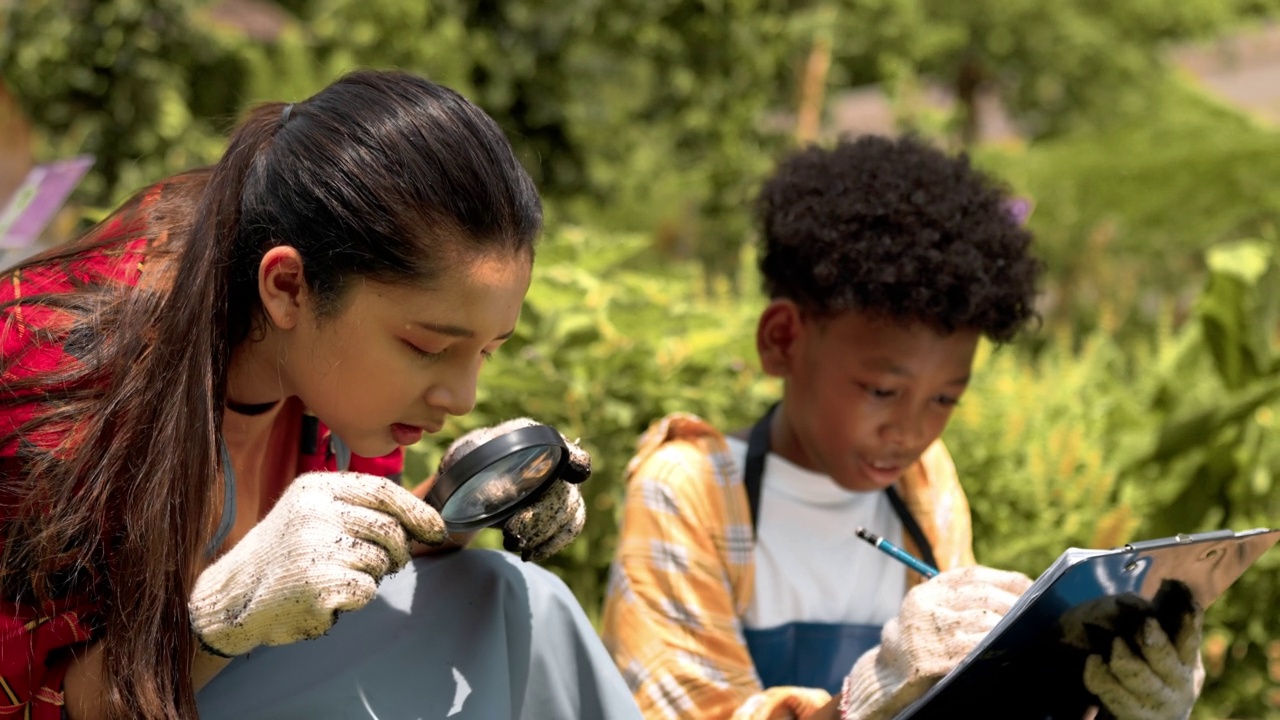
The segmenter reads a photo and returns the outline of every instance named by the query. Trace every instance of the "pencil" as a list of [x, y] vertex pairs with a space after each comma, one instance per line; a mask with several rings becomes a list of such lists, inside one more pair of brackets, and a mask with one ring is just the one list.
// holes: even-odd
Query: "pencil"
[[869, 543], [886, 554], [896, 559], [922, 575], [927, 579], [938, 575], [939, 571], [881, 537], [860, 527], [857, 530], [857, 536]]

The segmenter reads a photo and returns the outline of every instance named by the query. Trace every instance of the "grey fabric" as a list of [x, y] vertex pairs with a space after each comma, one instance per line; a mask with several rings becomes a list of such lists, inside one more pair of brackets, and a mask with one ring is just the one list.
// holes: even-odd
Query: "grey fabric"
[[505, 552], [468, 550], [448, 555], [415, 559], [405, 570], [383, 580], [377, 598], [362, 610], [342, 616], [327, 636], [282, 647], [261, 648], [235, 660], [198, 694], [202, 720], [309, 719], [431, 720], [447, 718], [466, 720], [597, 718], [604, 720], [639, 720], [641, 716], [621, 677], [569, 589], [553, 574]]

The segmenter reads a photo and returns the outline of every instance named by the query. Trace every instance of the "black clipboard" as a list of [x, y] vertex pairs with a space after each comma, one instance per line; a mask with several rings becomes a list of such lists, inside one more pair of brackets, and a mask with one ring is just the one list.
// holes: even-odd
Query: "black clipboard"
[[1064, 641], [1064, 625], [1072, 610], [1097, 599], [1133, 592], [1150, 601], [1166, 579], [1184, 582], [1199, 606], [1207, 609], [1239, 576], [1280, 540], [1280, 530], [1263, 528], [1238, 532], [1226, 530], [1137, 542], [1110, 550], [1068, 549], [1041, 575], [1004, 618], [962, 662], [919, 699], [896, 716], [894, 720], [953, 720], [961, 710], [976, 710], [989, 720], [1078, 720], [1095, 701], [1082, 685], [1083, 665], [1088, 653]]

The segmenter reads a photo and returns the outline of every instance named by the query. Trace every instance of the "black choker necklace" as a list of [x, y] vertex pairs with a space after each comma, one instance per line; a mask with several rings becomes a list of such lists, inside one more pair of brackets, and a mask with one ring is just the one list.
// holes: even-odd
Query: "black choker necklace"
[[249, 416], [253, 416], [260, 415], [267, 412], [276, 406], [280, 401], [278, 400], [265, 403], [253, 404], [238, 403], [229, 399], [225, 403], [227, 408], [238, 414]]

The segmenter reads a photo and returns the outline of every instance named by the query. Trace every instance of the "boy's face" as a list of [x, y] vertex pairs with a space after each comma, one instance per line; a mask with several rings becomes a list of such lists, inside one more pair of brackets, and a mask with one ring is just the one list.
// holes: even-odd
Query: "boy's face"
[[785, 379], [785, 396], [772, 429], [772, 450], [802, 467], [831, 476], [839, 486], [856, 491], [876, 491], [892, 485], [943, 432], [955, 404], [966, 389], [979, 336], [977, 330], [959, 330], [946, 335], [921, 324], [905, 325], [857, 311], [847, 311], [826, 319], [804, 318], [794, 304], [786, 300], [773, 302], [761, 318], [758, 342], [766, 372]]

